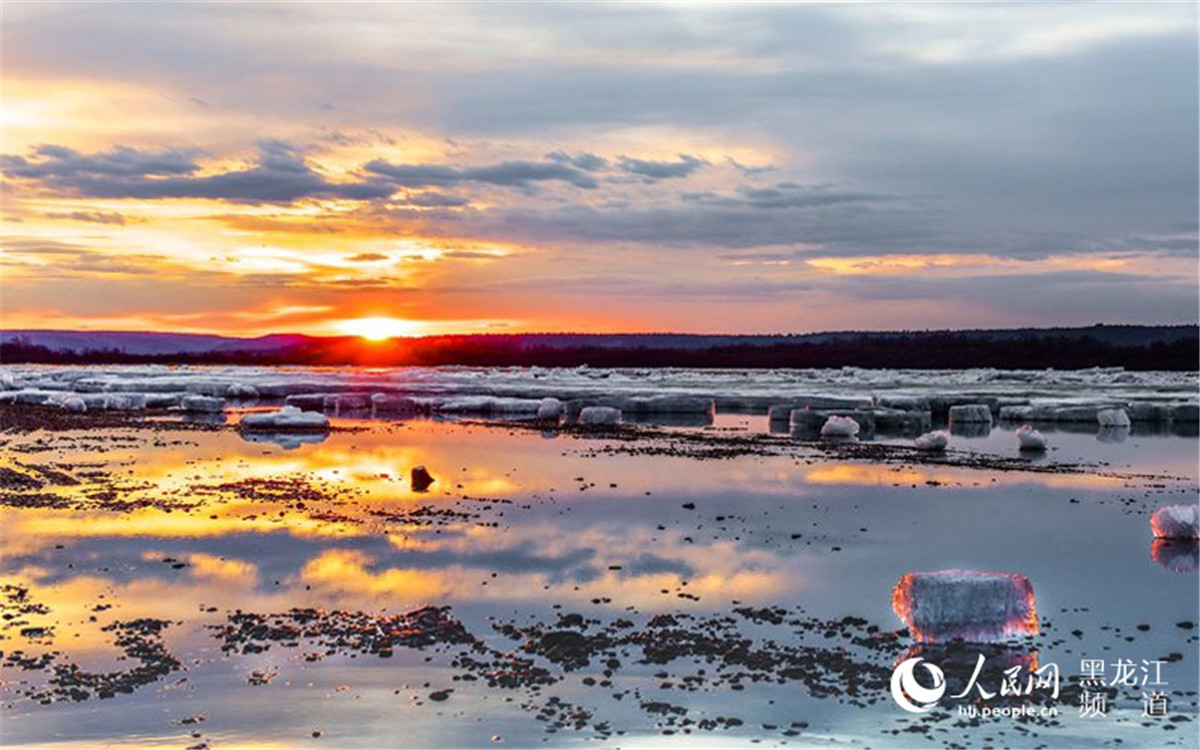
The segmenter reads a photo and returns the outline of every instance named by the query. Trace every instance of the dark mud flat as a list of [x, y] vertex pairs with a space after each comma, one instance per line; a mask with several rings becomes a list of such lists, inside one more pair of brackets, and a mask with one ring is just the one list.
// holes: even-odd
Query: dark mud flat
[[[896, 443], [829, 445], [749, 432], [640, 427], [609, 432], [534, 429], [520, 424], [339, 421], [321, 442], [283, 445], [247, 442], [231, 427], [183, 425], [172, 415], [113, 420], [113, 415], [70, 415], [66, 422], [36, 409], [4, 424], [0, 493], [5, 588], [0, 596], [0, 659], [5, 746], [336, 747], [630, 746], [1191, 747], [1197, 743], [1197, 590], [1195, 546], [1152, 545], [1147, 516], [1161, 504], [1197, 501], [1196, 438], [1139, 435], [1120, 445], [1098, 444], [1092, 435], [1052, 434], [1053, 452], [1036, 463], [1017, 455], [1004, 429], [931, 458]], [[1037, 636], [1001, 644], [918, 645], [891, 611], [891, 588], [904, 572], [950, 567], [1020, 571], [1032, 580], [1041, 617]], [[895, 664], [916, 655], [944, 666], [950, 688], [967, 685], [979, 654], [986, 656], [979, 682], [993, 689], [1007, 670], [1059, 666], [1060, 695], [945, 699], [926, 714], [908, 714], [893, 702], [888, 684]], [[1165, 716], [1144, 717], [1142, 684], [1104, 686], [1105, 715], [1081, 718], [1081, 660], [1160, 662]], [[964, 712], [973, 705], [1055, 709], [1057, 713], [986, 719]], [[436, 480], [425, 492], [411, 487], [409, 472], [422, 464]]]

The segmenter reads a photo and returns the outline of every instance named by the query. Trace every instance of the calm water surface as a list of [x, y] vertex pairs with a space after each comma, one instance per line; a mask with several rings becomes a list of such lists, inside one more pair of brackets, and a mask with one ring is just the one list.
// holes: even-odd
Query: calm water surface
[[[1040, 473], [840, 460], [823, 454], [716, 459], [600, 452], [606, 441], [444, 422], [345, 423], [366, 428], [307, 443], [246, 442], [233, 431], [33, 435], [6, 438], [6, 460], [110, 471], [120, 499], [145, 499], [145, 507], [2, 507], [4, 579], [46, 609], [20, 618], [50, 633], [2, 632], [4, 653], [58, 651], [88, 671], [127, 669], [107, 624], [141, 618], [170, 620], [162, 641], [183, 667], [126, 695], [45, 705], [24, 697], [26, 688], [46, 681], [44, 672], [5, 666], [3, 739], [5, 746], [120, 747], [366, 747], [830, 745], [939, 747], [952, 741], [1019, 746], [1196, 746], [1197, 630], [1198, 597], [1194, 547], [1171, 559], [1153, 556], [1147, 515], [1163, 503], [1197, 502], [1197, 438], [1132, 433], [1100, 441], [1095, 433], [1046, 431], [1053, 450], [1037, 461], [1091, 464], [1085, 471]], [[703, 667], [626, 663], [609, 690], [583, 679], [603, 680], [603, 664], [590, 664], [536, 693], [576, 703], [613, 731], [548, 727], [528, 706], [530, 693], [453, 679], [462, 673], [440, 649], [398, 649], [393, 657], [341, 654], [307, 662], [308, 647], [279, 644], [257, 653], [223, 653], [214, 631], [233, 612], [280, 613], [293, 607], [403, 614], [425, 605], [447, 606], [470, 633], [501, 650], [520, 648], [492, 627], [497, 623], [552, 623], [563, 613], [641, 623], [662, 612], [724, 617], [738, 606], [785, 606], [818, 618], [860, 617], [886, 631], [902, 627], [891, 609], [891, 589], [903, 572], [947, 568], [1015, 571], [1032, 579], [1045, 632], [1017, 648], [1077, 675], [1081, 658], [1153, 660], [1176, 652], [1161, 674], [1175, 694], [1168, 717], [1144, 719], [1139, 687], [1116, 696], [1106, 717], [1079, 718], [1079, 707], [1063, 700], [1058, 725], [1023, 732], [1010, 720], [988, 720], [978, 727], [892, 733], [918, 723], [882, 693], [869, 707], [811, 694], [801, 684], [767, 682], [682, 692], [655, 675], [664, 669], [676, 676]], [[691, 718], [737, 715], [740, 725], [664, 735], [662, 717], [639, 706], [655, 699], [684, 707]], [[984, 437], [955, 437], [953, 447], [1008, 456], [1016, 454], [1012, 430], [997, 427]], [[317, 491], [298, 510], [294, 488], [249, 496], [239, 490], [260, 480], [296, 480]], [[766, 431], [765, 417], [721, 415], [716, 429]], [[429, 493], [413, 493], [406, 476], [414, 465], [425, 465], [438, 480]], [[98, 488], [87, 481], [52, 491], [79, 500]], [[746, 624], [748, 637], [787, 638], [787, 631]], [[454, 510], [431, 523], [411, 510]], [[453, 687], [449, 700], [430, 700], [430, 692]], [[781, 734], [793, 721], [806, 723], [799, 733]], [[271, 676], [265, 684], [251, 684], [254, 672]], [[638, 697], [613, 698], [618, 687]]]

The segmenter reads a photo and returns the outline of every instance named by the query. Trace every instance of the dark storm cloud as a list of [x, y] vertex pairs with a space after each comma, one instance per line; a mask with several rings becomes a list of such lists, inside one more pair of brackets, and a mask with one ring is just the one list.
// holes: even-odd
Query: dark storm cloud
[[594, 189], [599, 185], [593, 177], [585, 171], [570, 164], [559, 161], [536, 162], [532, 161], [509, 161], [490, 165], [458, 168], [446, 165], [414, 164], [392, 164], [382, 160], [373, 160], [364, 166], [365, 171], [384, 179], [397, 186], [412, 187], [450, 187], [470, 182], [481, 183], [505, 187], [527, 188], [538, 182], [562, 182], [586, 189]]
[[64, 146], [46, 144], [33, 147], [30, 159], [17, 155], [0, 155], [0, 169], [10, 177], [52, 181], [59, 180], [108, 178], [112, 179], [188, 175], [200, 169], [194, 158], [201, 152], [197, 150], [176, 150], [146, 151], [123, 146], [117, 146], [105, 152], [86, 155]]
[[687, 177], [699, 169], [708, 165], [708, 161], [689, 155], [681, 154], [676, 161], [658, 161], [637, 159], [625, 156], [620, 157], [618, 165], [622, 171], [642, 177], [649, 180], [656, 180]]
[[146, 152], [122, 146], [100, 154], [86, 155], [58, 146], [41, 146], [34, 150], [33, 158], [5, 155], [0, 165], [8, 178], [34, 181], [64, 196], [121, 199], [199, 198], [248, 203], [288, 203], [305, 198], [342, 198], [364, 200], [389, 196], [395, 188], [372, 182], [332, 183], [314, 171], [299, 148], [283, 141], [268, 139], [259, 142], [257, 163], [242, 169], [201, 176], [193, 175], [200, 168], [186, 151]]

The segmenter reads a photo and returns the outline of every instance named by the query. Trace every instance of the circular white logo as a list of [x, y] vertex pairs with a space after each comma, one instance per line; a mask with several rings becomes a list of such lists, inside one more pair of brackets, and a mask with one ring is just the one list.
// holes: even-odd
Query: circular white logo
[[918, 683], [914, 672], [917, 665], [923, 662], [923, 658], [917, 657], [904, 661], [895, 668], [891, 680], [891, 692], [896, 703], [906, 711], [914, 713], [924, 713], [930, 711], [945, 692], [946, 685], [943, 671], [935, 665], [926, 663], [923, 665], [933, 680], [933, 687], [926, 687]]

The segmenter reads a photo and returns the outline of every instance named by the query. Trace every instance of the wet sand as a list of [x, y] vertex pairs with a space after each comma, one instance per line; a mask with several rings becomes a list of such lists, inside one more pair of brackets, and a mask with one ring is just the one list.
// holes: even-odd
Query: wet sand
[[[806, 442], [768, 433], [764, 418], [721, 415], [711, 428], [546, 429], [512, 422], [335, 420], [332, 432], [309, 441], [249, 442], [228, 424], [181, 423], [176, 415], [68, 415], [56, 410], [5, 406], [0, 490], [4, 556], [2, 692], [5, 746], [325, 747], [640, 746], [677, 745], [1127, 747], [1195, 746], [1197, 728], [1196, 546], [1154, 546], [1147, 519], [1159, 505], [1197, 501], [1196, 437], [1132, 432], [1122, 443], [1098, 442], [1096, 434], [1046, 431], [1052, 449], [1042, 457], [1019, 456], [1010, 428], [956, 440], [944, 456], [922, 456], [900, 438], [853, 444]], [[1031, 579], [1041, 617], [1038, 636], [997, 645], [920, 646], [891, 611], [891, 588], [904, 572], [943, 568], [1017, 571]], [[895, 663], [916, 653], [957, 665], [946, 681], [964, 681], [981, 650], [995, 666], [1058, 664], [1063, 677], [1060, 697], [1008, 698], [1010, 704], [1059, 708], [1057, 717], [971, 719], [951, 700], [926, 715], [905, 714], [891, 699], [887, 684]], [[1142, 685], [1111, 688], [1107, 717], [1080, 718], [1078, 677], [1081, 659], [1163, 660], [1168, 716], [1142, 718]], [[425, 465], [437, 480], [425, 493], [413, 490], [408, 472]]]

